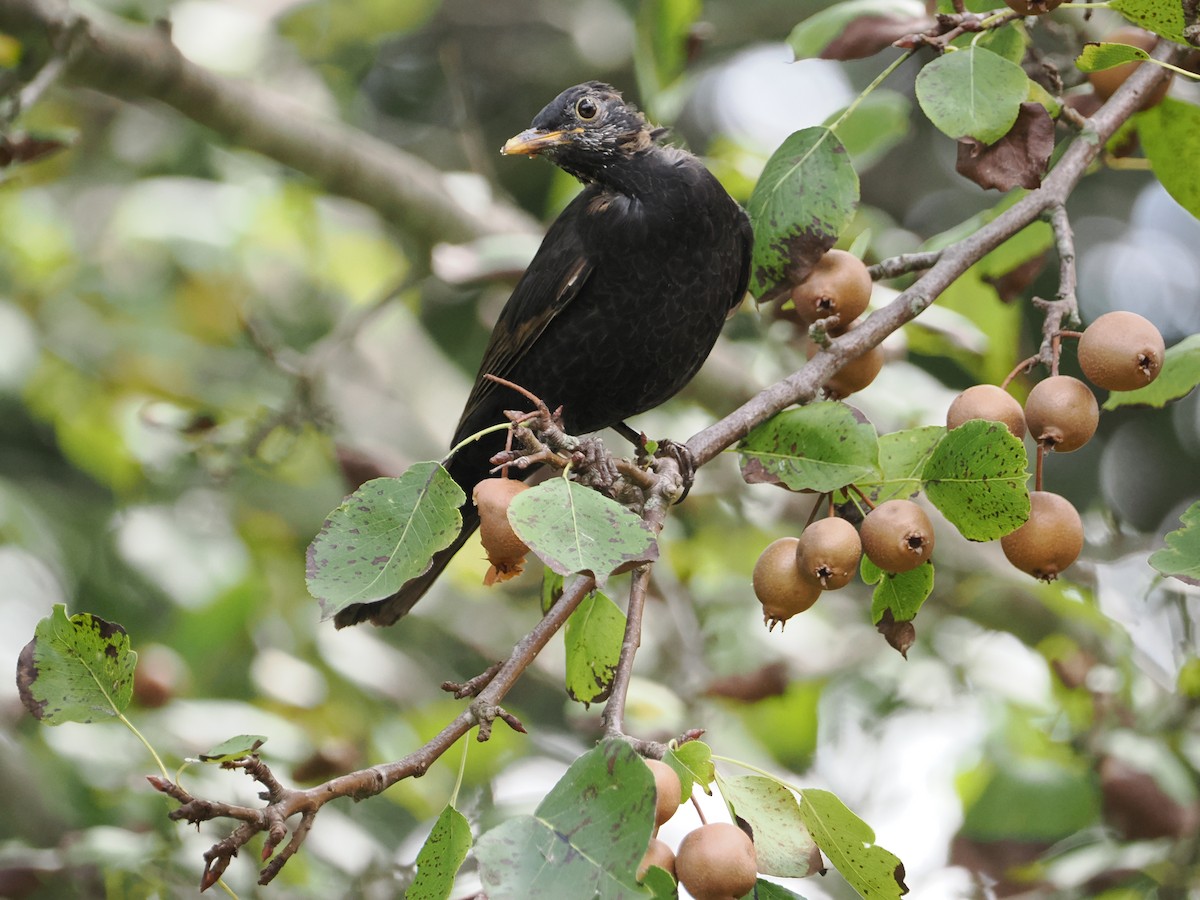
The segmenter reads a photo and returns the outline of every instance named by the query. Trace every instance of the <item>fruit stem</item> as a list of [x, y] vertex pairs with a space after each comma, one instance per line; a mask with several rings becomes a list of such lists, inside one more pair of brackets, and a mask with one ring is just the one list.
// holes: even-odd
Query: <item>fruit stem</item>
[[695, 810], [702, 825], [708, 825], [707, 821], [703, 811], [699, 803], [696, 798], [694, 791], [690, 800]]
[[865, 493], [854, 484], [852, 483], [847, 487], [851, 490], [865, 503], [869, 510], [875, 509], [875, 505]]
[[829, 515], [832, 515], [832, 493], [822, 493], [817, 498], [809, 515], [805, 524], [806, 528], [816, 520], [819, 512], [826, 501], [829, 501]]
[[1063, 330], [1058, 332], [1059, 338], [1077, 339], [1081, 338], [1084, 332], [1071, 330]]
[[1045, 451], [1045, 445], [1038, 441], [1036, 453], [1035, 486], [1035, 491], [1042, 491], [1043, 487], [1043, 466]]
[[1021, 374], [1028, 373], [1037, 365], [1040, 360], [1040, 356], [1034, 355], [1020, 362], [1004, 379], [999, 386], [1002, 389], [1007, 390], [1009, 385], [1014, 378]]

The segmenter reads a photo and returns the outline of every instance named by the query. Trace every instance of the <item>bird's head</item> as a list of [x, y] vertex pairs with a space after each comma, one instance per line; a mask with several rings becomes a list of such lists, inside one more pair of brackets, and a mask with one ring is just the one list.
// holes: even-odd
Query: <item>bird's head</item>
[[664, 131], [648, 124], [643, 114], [632, 105], [626, 103], [615, 88], [600, 82], [588, 82], [565, 90], [539, 112], [528, 129], [507, 141], [501, 152], [510, 155], [544, 155], [561, 168], [584, 181], [594, 181], [601, 177], [601, 173], [616, 160], [629, 158], [649, 148]]

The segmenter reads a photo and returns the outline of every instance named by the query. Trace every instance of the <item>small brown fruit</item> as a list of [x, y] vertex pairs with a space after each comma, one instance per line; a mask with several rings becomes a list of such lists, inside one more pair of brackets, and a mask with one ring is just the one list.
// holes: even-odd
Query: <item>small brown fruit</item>
[[821, 319], [836, 315], [839, 319], [838, 327], [845, 328], [865, 311], [870, 301], [873, 284], [865, 264], [852, 254], [842, 250], [832, 249], [823, 255], [804, 282], [792, 288], [792, 297], [796, 318], [803, 324], [810, 325]]
[[813, 582], [823, 590], [831, 590], [843, 587], [852, 579], [858, 567], [862, 552], [862, 546], [857, 530], [846, 520], [836, 516], [818, 520], [807, 526], [798, 540], [797, 551], [797, 566], [803, 579]]
[[1064, 0], [1004, 0], [1007, 6], [1022, 16], [1038, 16], [1046, 14], [1061, 5]]
[[696, 900], [731, 900], [742, 897], [753, 889], [757, 880], [757, 864], [755, 848], [749, 836], [734, 824], [718, 822], [703, 825], [689, 833], [683, 838], [676, 855], [676, 873], [679, 881]]
[[794, 537], [784, 537], [776, 540], [766, 547], [755, 564], [752, 577], [753, 589], [763, 608], [764, 619], [769, 631], [778, 623], [782, 623], [793, 616], [808, 609], [816, 602], [821, 592], [820, 586], [802, 578], [797, 565], [797, 548], [800, 541]]
[[515, 577], [522, 572], [525, 557], [529, 548], [514, 532], [507, 518], [507, 511], [513, 498], [529, 487], [519, 480], [503, 478], [488, 478], [476, 484], [471, 495], [480, 515], [480, 538], [491, 565], [484, 578], [484, 584], [489, 585]]
[[682, 785], [677, 773], [669, 764], [656, 759], [644, 759], [654, 778], [656, 791], [656, 805], [655, 826], [659, 827], [672, 817], [680, 805], [681, 801]]
[[[1110, 68], [1088, 73], [1087, 77], [1096, 95], [1106, 102], [1143, 62], [1124, 63]], [[1148, 52], [1154, 48], [1157, 39], [1153, 34], [1135, 27], [1123, 27], [1102, 38], [1106, 42], [1130, 45]], [[1160, 103], [1167, 93], [1174, 75], [1168, 75], [1156, 88], [1143, 99], [1139, 109], [1146, 110]]]
[[675, 865], [676, 857], [669, 845], [657, 838], [651, 838], [647, 850], [637, 868], [636, 878], [639, 883], [644, 879], [650, 867], [657, 866], [665, 870], [674, 877], [676, 873]]
[[871, 562], [886, 572], [895, 573], [905, 572], [915, 568], [930, 558], [934, 548], [934, 533], [932, 525], [924, 510], [911, 500], [899, 499], [884, 502], [869, 512], [864, 519], [861, 528], [863, 550]]
[[[885, 361], [883, 352], [877, 345], [846, 364], [829, 378], [823, 386], [827, 395], [834, 399], [840, 399], [862, 390], [871, 384], [879, 374]], [[818, 346], [811, 341], [806, 341], [805, 355], [810, 360], [818, 351]], [[845, 329], [839, 328], [831, 332], [831, 336], [836, 337], [856, 328], [858, 322]]]
[[1008, 560], [1018, 569], [1045, 581], [1053, 580], [1076, 560], [1083, 547], [1083, 530], [1080, 516], [1071, 503], [1059, 495], [1043, 491], [1034, 491], [1030, 493], [1031, 509], [1028, 521], [1018, 529], [1001, 538], [1001, 546]]
[[1048, 449], [1058, 452], [1071, 452], [1086, 444], [1095, 433], [1099, 417], [1099, 407], [1091, 390], [1081, 381], [1071, 376], [1057, 375], [1046, 378], [1034, 386], [1026, 400], [1024, 411], [1030, 435]]
[[999, 422], [1007, 426], [1010, 432], [1019, 439], [1023, 438], [1026, 432], [1026, 423], [1021, 404], [1006, 391], [996, 385], [986, 384], [977, 384], [961, 392], [952, 402], [947, 412], [946, 428], [950, 430], [958, 427], [967, 421], [979, 419]]
[[1078, 345], [1078, 360], [1085, 376], [1096, 386], [1114, 391], [1127, 391], [1143, 387], [1156, 379], [1162, 367], [1165, 350], [1164, 340], [1160, 332], [1150, 321], [1135, 313], [1124, 311], [1115, 311], [1100, 316], [1084, 331]]

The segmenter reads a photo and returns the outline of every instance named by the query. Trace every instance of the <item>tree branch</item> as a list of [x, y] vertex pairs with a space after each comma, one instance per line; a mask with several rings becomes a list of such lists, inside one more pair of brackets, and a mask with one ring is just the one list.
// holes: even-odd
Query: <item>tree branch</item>
[[419, 244], [430, 246], [439, 242], [462, 242], [488, 234], [536, 230], [534, 222], [510, 205], [494, 203], [490, 209], [477, 211], [462, 207], [447, 189], [444, 173], [424, 161], [344, 123], [319, 120], [291, 98], [245, 82], [219, 76], [187, 60], [172, 42], [167, 27], [132, 27], [121, 23], [105, 24], [77, 13], [61, 0], [4, 0], [0, 5], [0, 30], [27, 42], [48, 43], [64, 62], [60, 76], [66, 83], [130, 100], [156, 100], [215, 131], [230, 143], [260, 153], [311, 177], [326, 191], [358, 201], [370, 207]]

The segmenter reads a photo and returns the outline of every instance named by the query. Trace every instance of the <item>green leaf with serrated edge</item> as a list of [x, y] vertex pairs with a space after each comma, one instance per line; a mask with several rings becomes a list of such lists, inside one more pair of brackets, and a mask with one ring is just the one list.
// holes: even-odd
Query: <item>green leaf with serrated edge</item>
[[871, 828], [853, 813], [832, 793], [815, 789], [806, 789], [801, 792], [800, 816], [819, 848], [852, 887], [869, 900], [900, 897], [908, 891], [903, 882], [903, 865], [895, 855], [875, 844], [875, 835]]
[[877, 435], [873, 426], [858, 421], [851, 408], [841, 403], [829, 401], [783, 411], [754, 429], [738, 444], [743, 476], [748, 483], [781, 483], [790, 489], [826, 492], [841, 488], [877, 472], [879, 451]]
[[783, 877], [805, 877], [811, 874], [810, 862], [815, 843], [801, 820], [796, 795], [777, 780], [757, 775], [748, 775], [726, 779], [718, 777], [718, 786], [725, 801], [734, 815], [745, 820], [752, 828], [759, 873]]
[[1189, 46], [1183, 33], [1187, 24], [1183, 12], [1183, 4], [1178, 0], [1111, 0], [1108, 6], [1134, 24], [1177, 43]]
[[969, 540], [983, 541], [996, 539], [1016, 529], [1028, 519], [1030, 508], [1026, 450], [1023, 442], [1011, 434], [1004, 424], [984, 420], [972, 420], [947, 433], [934, 450], [923, 472], [925, 493], [931, 503]]
[[879, 436], [879, 472], [855, 482], [856, 486], [870, 497], [876, 505], [890, 499], [911, 498], [921, 489], [924, 466], [946, 432], [943, 426], [922, 426]]
[[891, 573], [881, 572], [872, 596], [871, 621], [876, 625], [881, 619], [885, 611], [890, 610], [896, 622], [913, 620], [932, 591], [934, 583], [934, 567], [929, 560], [911, 570], [901, 573]]
[[[912, 131], [911, 116], [911, 102], [906, 96], [896, 91], [877, 89], [866, 96], [850, 114], [841, 120], [844, 109], [831, 114], [823, 124], [830, 128], [837, 121], [837, 127], [833, 129], [849, 155], [855, 170], [861, 173], [879, 161], [890, 149], [898, 144]], [[851, 254], [861, 259], [869, 244], [857, 248], [848, 248]]]
[[802, 896], [778, 884], [758, 878], [754, 889], [739, 900], [805, 900]]
[[1020, 105], [1028, 95], [1028, 78], [1020, 66], [988, 50], [978, 47], [944, 54], [925, 65], [918, 74], [915, 85], [918, 102], [933, 124], [950, 138], [958, 139], [970, 137], [990, 145], [1006, 134], [1015, 122]]
[[483, 888], [490, 900], [569, 900], [574, 897], [613, 900], [644, 897], [648, 894], [635, 880], [637, 866], [645, 852], [653, 827], [655, 800], [653, 775], [635, 751], [624, 741], [606, 741], [577, 759], [532, 814], [511, 819], [480, 837], [475, 848]]
[[1173, 577], [1188, 584], [1200, 585], [1200, 502], [1191, 504], [1181, 517], [1182, 527], [1168, 533], [1165, 537], [1165, 546], [1150, 555], [1149, 564], [1164, 576]]
[[795, 26], [787, 39], [796, 59], [820, 57], [825, 48], [840, 36], [851, 23], [860, 18], [884, 19], [894, 21], [921, 20], [925, 15], [924, 5], [918, 0], [844, 0], [821, 9]]
[[1149, 60], [1149, 54], [1140, 48], [1121, 43], [1099, 42], [1085, 42], [1082, 50], [1075, 60], [1076, 65], [1082, 72], [1093, 72], [1103, 70], [1136, 60]]
[[412, 883], [404, 894], [405, 900], [447, 900], [451, 893], [457, 873], [467, 855], [472, 843], [470, 826], [466, 818], [452, 806], [447, 805], [440, 814], [416, 859], [417, 872]]
[[268, 739], [263, 735], [239, 735], [228, 739], [205, 753], [197, 755], [201, 762], [220, 764], [243, 758], [258, 750]]
[[1162, 368], [1157, 378], [1147, 386], [1126, 392], [1111, 392], [1103, 405], [1103, 410], [1112, 410], [1125, 406], [1147, 406], [1159, 408], [1190, 393], [1200, 382], [1200, 333], [1188, 337], [1165, 350]]
[[657, 558], [658, 548], [653, 534], [638, 516], [620, 504], [592, 490], [560, 477], [551, 479], [517, 495], [509, 505], [508, 518], [516, 534], [546, 565], [559, 574], [589, 573], [594, 576], [598, 587], [602, 588], [611, 574]]
[[56, 725], [68, 722], [86, 723], [117, 716], [131, 702], [137, 654], [130, 649], [130, 641], [124, 628], [87, 612], [68, 617], [65, 604], [54, 604], [51, 614], [37, 624], [33, 639], [22, 649], [17, 662], [16, 680], [21, 701], [32, 715], [46, 724]]
[[306, 578], [309, 592], [319, 601], [324, 621], [350, 605], [378, 601], [395, 593], [404, 583], [428, 570], [434, 553], [450, 545], [461, 530], [462, 520], [459, 507], [467, 500], [462, 490], [436, 461], [413, 464], [400, 478], [379, 478], [366, 482], [333, 511], [308, 548]]
[[787, 291], [792, 283], [804, 277], [820, 257], [833, 245], [853, 217], [859, 198], [859, 179], [840, 140], [827, 128], [816, 126], [793, 132], [770, 157], [748, 201], [747, 208], [754, 229], [754, 242], [749, 290], [758, 301], [767, 302]]
[[1200, 165], [1195, 164], [1200, 157], [1200, 106], [1167, 97], [1152, 108], [1137, 115], [1134, 120], [1146, 156], [1155, 174], [1169, 194], [1195, 217], [1200, 218]]
[[679, 745], [667, 751], [663, 758], [676, 772], [680, 776], [683, 800], [691, 797], [693, 785], [698, 784], [705, 793], [711, 795], [710, 785], [715, 778], [715, 767], [711, 758], [711, 748], [703, 741], [693, 740]]
[[595, 591], [582, 601], [577, 610], [569, 618], [565, 627], [564, 642], [566, 653], [566, 691], [572, 699], [585, 705], [606, 699], [609, 693], [622, 646], [626, 619], [625, 614], [603, 593]]

